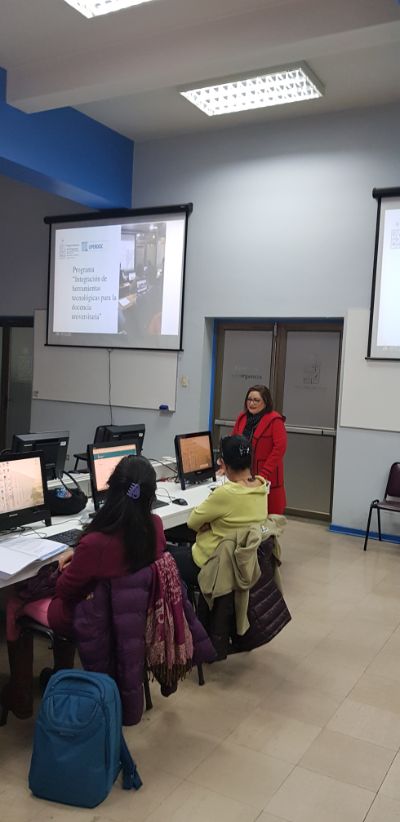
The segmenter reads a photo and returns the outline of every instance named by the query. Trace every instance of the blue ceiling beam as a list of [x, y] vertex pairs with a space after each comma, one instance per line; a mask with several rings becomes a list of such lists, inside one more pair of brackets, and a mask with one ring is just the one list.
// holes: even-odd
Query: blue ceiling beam
[[75, 201], [91, 208], [130, 208], [132, 203], [132, 185], [134, 145], [132, 141], [72, 108], [65, 108], [29, 114], [20, 111], [6, 103], [6, 71], [0, 67], [0, 173], [27, 184]]

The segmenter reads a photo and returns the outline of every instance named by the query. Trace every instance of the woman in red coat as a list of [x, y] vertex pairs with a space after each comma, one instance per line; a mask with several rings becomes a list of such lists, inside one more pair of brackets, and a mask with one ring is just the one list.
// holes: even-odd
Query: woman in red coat
[[273, 514], [283, 514], [286, 506], [286, 497], [284, 485], [283, 460], [287, 445], [287, 436], [284, 423], [284, 417], [273, 409], [273, 402], [269, 389], [263, 385], [255, 385], [248, 389], [244, 403], [245, 410], [237, 418], [233, 432], [234, 435], [239, 434], [245, 437], [251, 442], [253, 455], [252, 464], [252, 471], [254, 475], [260, 475], [266, 478], [271, 484], [270, 492], [268, 498], [268, 513]]

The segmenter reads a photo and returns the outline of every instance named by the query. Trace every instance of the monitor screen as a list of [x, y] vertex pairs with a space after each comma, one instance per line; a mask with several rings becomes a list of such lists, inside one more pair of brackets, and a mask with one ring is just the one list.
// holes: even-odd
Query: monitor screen
[[124, 442], [135, 443], [137, 450], [137, 455], [140, 455], [142, 451], [145, 432], [145, 424], [131, 424], [122, 426], [113, 425], [108, 425], [98, 426], [96, 430], [94, 442], [96, 444], [107, 442], [107, 443]]
[[16, 453], [21, 453], [26, 454], [40, 451], [44, 456], [46, 479], [49, 480], [62, 476], [64, 470], [69, 440], [69, 431], [55, 431], [53, 432], [44, 432], [24, 434], [14, 434], [12, 442], [12, 451]]
[[192, 209], [191, 204], [159, 208], [131, 210], [103, 217], [101, 213], [45, 218], [50, 225], [50, 247], [47, 340], [48, 345], [67, 346], [169, 350], [180, 350], [182, 343], [182, 318], [187, 225], [188, 215]]
[[50, 524], [50, 515], [46, 500], [46, 494], [43, 455], [37, 453], [36, 455], [8, 454], [0, 456], [0, 530], [14, 528], [29, 523], [45, 519], [46, 524]]
[[89, 457], [89, 467], [91, 480], [92, 494], [96, 510], [104, 499], [108, 489], [108, 482], [109, 478], [122, 458], [128, 456], [136, 456], [137, 450], [135, 443], [127, 443], [123, 445], [117, 444], [110, 443], [102, 445], [89, 445], [88, 449]]
[[186, 488], [186, 483], [197, 483], [204, 482], [212, 478], [215, 480], [215, 469], [211, 433], [211, 431], [201, 432], [175, 436], [175, 445], [178, 473], [182, 489]]

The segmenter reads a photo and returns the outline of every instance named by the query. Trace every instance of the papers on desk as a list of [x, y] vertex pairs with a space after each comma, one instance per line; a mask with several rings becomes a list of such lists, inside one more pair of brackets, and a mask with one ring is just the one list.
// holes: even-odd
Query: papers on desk
[[65, 544], [44, 539], [33, 536], [20, 535], [18, 536], [10, 537], [0, 540], [0, 579], [7, 579], [11, 577], [37, 561], [43, 561], [49, 559], [65, 550]]
[[127, 307], [130, 303], [130, 302], [129, 298], [122, 298], [119, 300], [119, 304], [122, 306], [120, 307]]

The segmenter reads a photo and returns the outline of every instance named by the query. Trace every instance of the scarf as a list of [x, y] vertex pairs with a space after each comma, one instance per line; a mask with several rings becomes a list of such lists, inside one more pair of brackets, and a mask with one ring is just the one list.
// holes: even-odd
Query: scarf
[[267, 409], [265, 408], [256, 414], [252, 414], [247, 411], [246, 414], [246, 423], [242, 435], [244, 437], [251, 442], [254, 434], [255, 430], [263, 416], [267, 413]]
[[170, 553], [166, 552], [151, 567], [153, 576], [146, 621], [145, 639], [147, 668], [161, 684], [173, 685], [180, 679], [184, 679], [187, 672], [192, 669], [193, 649], [193, 641], [183, 608], [181, 583], [176, 564]]

